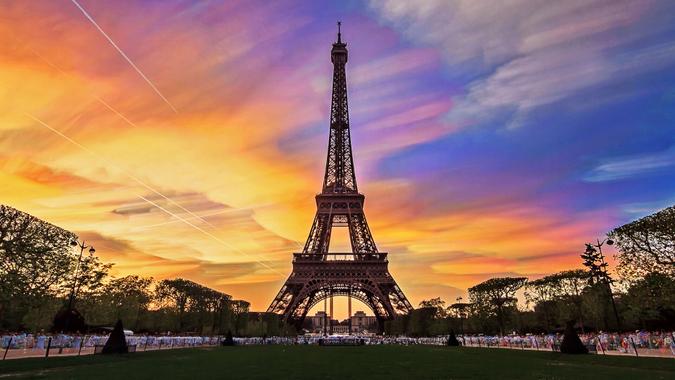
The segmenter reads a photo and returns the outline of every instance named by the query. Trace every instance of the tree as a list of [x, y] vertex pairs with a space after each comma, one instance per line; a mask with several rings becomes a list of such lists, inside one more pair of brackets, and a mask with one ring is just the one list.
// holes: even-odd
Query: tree
[[86, 293], [83, 300], [80, 304], [85, 306], [82, 308], [89, 323], [100, 324], [110, 324], [119, 319], [134, 329], [138, 329], [141, 314], [147, 310], [153, 297], [150, 287], [153, 282], [152, 278], [145, 278], [134, 275], [112, 279], [96, 290]]
[[[600, 289], [604, 287], [606, 291], [606, 295], [611, 303], [618, 329], [621, 330], [621, 322], [611, 286], [613, 282], [613, 280], [608, 272], [608, 265], [605, 261], [601, 249], [603, 242], [598, 241], [598, 245], [588, 244], [587, 242], [585, 252], [579, 256], [583, 259], [583, 265], [588, 268], [588, 276], [590, 285], [594, 289]], [[613, 240], [607, 238], [606, 242], [610, 245], [614, 244]], [[605, 324], [606, 328], [608, 326], [607, 317], [604, 316]], [[599, 292], [592, 292], [597, 294]]]
[[516, 308], [517, 300], [514, 293], [527, 283], [527, 278], [523, 277], [505, 277], [503, 278], [493, 278], [485, 281], [468, 289], [470, 299], [475, 308], [481, 313], [487, 316], [496, 316], [499, 324], [500, 335], [504, 333], [506, 315], [508, 311]]
[[[458, 302], [450, 305], [447, 309], [448, 314], [460, 320], [460, 332], [463, 336], [464, 332], [464, 321], [468, 316], [468, 314], [472, 306], [473, 305], [469, 303]], [[462, 298], [460, 297], [456, 299], [461, 302]]]
[[72, 254], [70, 242], [78, 238], [75, 234], [8, 206], [0, 205], [0, 282], [2, 286], [3, 296], [11, 298], [18, 298], [26, 300], [40, 298], [64, 290], [64, 280], [71, 270], [72, 262]]
[[584, 322], [582, 306], [583, 302], [583, 295], [588, 286], [589, 275], [585, 270], [578, 269], [559, 272], [547, 277], [555, 284], [556, 298], [560, 300], [565, 306], [569, 306], [572, 312], [563, 318], [566, 320], [570, 319], [578, 319], [580, 323], [582, 333], [584, 333]]
[[604, 260], [601, 253], [596, 246], [588, 243], [587, 242], [585, 251], [580, 256], [583, 260], [582, 264], [588, 268], [589, 278], [591, 285], [597, 282], [610, 282], [612, 281], [607, 272], [607, 267], [608, 265]]
[[29, 322], [34, 327], [48, 328], [54, 312], [58, 309], [54, 297], [63, 294], [68, 285], [67, 278], [73, 267], [73, 254], [70, 243], [76, 236], [70, 232], [25, 213], [8, 206], [0, 205], [0, 325], [14, 330]]
[[75, 284], [74, 294], [76, 298], [81, 292], [90, 293], [98, 291], [103, 285], [104, 281], [108, 275], [109, 269], [114, 265], [110, 263], [103, 263], [98, 256], [88, 255], [90, 256], [83, 256], [79, 264], [79, 270], [75, 272], [74, 267], [77, 263], [75, 258], [73, 258], [73, 271], [69, 272], [63, 279], [66, 287], [63, 294], [65, 297], [72, 290], [71, 285]]
[[[112, 264], [103, 264], [96, 256], [87, 256], [83, 257], [76, 275], [75, 268], [78, 264], [79, 254], [72, 249], [71, 242], [78, 240], [76, 235], [59, 227], [8, 206], [0, 205], [0, 320], [6, 327], [17, 328], [25, 322], [30, 321], [34, 328], [51, 319], [56, 307], [54, 300], [67, 298], [71, 291], [90, 290], [99, 286]], [[6, 310], [15, 310], [15, 316], [7, 319]], [[78, 286], [73, 289], [73, 283]]]
[[248, 318], [250, 303], [246, 301], [240, 300], [235, 300], [230, 304], [232, 305], [233, 319], [234, 319], [235, 335], [238, 335], [238, 332], [244, 329], [244, 328], [248, 322]]
[[556, 288], [556, 284], [550, 276], [548, 276], [529, 282], [525, 285], [526, 290], [524, 294], [527, 304], [533, 304], [536, 311], [541, 311], [544, 318], [544, 324], [547, 331], [551, 331], [551, 326], [553, 322], [553, 309], [555, 308]]
[[177, 312], [178, 320], [177, 330], [182, 331], [184, 321], [183, 317], [186, 312], [194, 283], [188, 280], [178, 278], [171, 280], [163, 280], [157, 284], [155, 291], [155, 299], [159, 305], [173, 309]]
[[[75, 294], [76, 305], [85, 313], [77, 313], [83, 329], [87, 325], [109, 325], [120, 319], [137, 329], [142, 325], [139, 321], [143, 315], [144, 329], [152, 331], [171, 330], [208, 332], [213, 333], [226, 331], [235, 325], [245, 330], [249, 305], [246, 301], [232, 301], [229, 295], [185, 279], [164, 280], [157, 284], [155, 291], [151, 291], [152, 279], [133, 275], [106, 281], [111, 264], [104, 263], [92, 253], [83, 255], [70, 244], [78, 240], [75, 234], [8, 206], [0, 205], [0, 330], [30, 329], [34, 331], [51, 328], [54, 321], [60, 321], [53, 327], [60, 327], [61, 316], [74, 314], [73, 310], [62, 309], [71, 292]], [[280, 332], [278, 324], [270, 316], [266, 322], [271, 331]], [[150, 305], [157, 306], [158, 310], [150, 310]]]
[[458, 302], [450, 305], [446, 310], [448, 314], [456, 318], [467, 318], [467, 315], [472, 305], [471, 303], [466, 303]]
[[437, 309], [433, 307], [421, 307], [410, 312], [408, 320], [407, 319], [406, 334], [413, 336], [427, 336], [431, 335], [431, 328], [435, 319], [435, 316]]
[[627, 306], [627, 313], [629, 317], [637, 321], [638, 327], [646, 329], [671, 329], [675, 327], [675, 279], [671, 276], [660, 273], [651, 273], [646, 275], [644, 279], [636, 280], [628, 289], [626, 295], [622, 298]]
[[630, 279], [635, 279], [643, 277], [649, 273], [658, 272], [675, 277], [675, 206], [671, 206], [656, 213], [642, 218], [612, 230], [608, 235], [615, 240], [619, 253], [617, 257], [619, 261], [617, 269], [621, 276]]
[[444, 318], [446, 315], [445, 302], [440, 297], [436, 297], [428, 300], [422, 300], [419, 304], [419, 308], [431, 308], [435, 310], [434, 318]]
[[[179, 278], [171, 280], [163, 280], [157, 284], [155, 291], [155, 297], [158, 304], [162, 307], [167, 307], [176, 311], [178, 319], [178, 330], [183, 331], [185, 326], [186, 316], [186, 312], [190, 312], [192, 317], [197, 319], [190, 327], [197, 328], [202, 332], [206, 324], [205, 317], [207, 315], [213, 316], [214, 313], [218, 313], [218, 308], [229, 308], [231, 296], [214, 290], [188, 280]], [[212, 327], [214, 322], [209, 323]]]
[[560, 322], [565, 322], [570, 319], [579, 320], [581, 327], [583, 333], [584, 329], [584, 324], [582, 312], [582, 297], [585, 290], [588, 286], [589, 278], [588, 272], [580, 269], [558, 272], [527, 283], [525, 295], [527, 302], [535, 305], [535, 311], [541, 311], [544, 315], [546, 329], [550, 330], [551, 323], [555, 322], [554, 313], [561, 312], [565, 314]]
[[223, 326], [222, 326], [224, 318], [228, 320], [232, 311], [231, 296], [211, 289], [209, 295], [206, 301], [208, 305], [207, 309], [212, 313], [212, 317], [211, 332], [214, 333], [216, 332], [221, 333]]

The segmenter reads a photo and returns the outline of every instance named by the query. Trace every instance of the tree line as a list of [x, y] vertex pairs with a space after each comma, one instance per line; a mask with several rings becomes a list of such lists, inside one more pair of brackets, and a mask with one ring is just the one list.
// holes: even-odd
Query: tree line
[[71, 294], [75, 295], [73, 307], [84, 318], [87, 330], [112, 325], [120, 318], [126, 328], [139, 332], [162, 333], [170, 331], [176, 333], [224, 334], [229, 331], [237, 335], [278, 335], [289, 332], [280, 324], [277, 316], [249, 312], [249, 302], [234, 299], [229, 295], [186, 279], [179, 278], [157, 281], [152, 278], [132, 275], [115, 279], [108, 274], [113, 264], [104, 263], [95, 255], [86, 253], [81, 256], [73, 244], [78, 238], [75, 234], [8, 206], [0, 205], [0, 330], [51, 331], [54, 325], [56, 315], [67, 307]]
[[[386, 333], [417, 336], [445, 334], [451, 331], [471, 333], [549, 332], [562, 331], [567, 321], [574, 321], [581, 331], [675, 328], [675, 207], [670, 207], [610, 231], [605, 242], [615, 244], [618, 251], [615, 273], [611, 275], [601, 249], [603, 244], [588, 244], [580, 254], [580, 269], [568, 270], [531, 280], [524, 277], [502, 277], [489, 279], [469, 288], [466, 302], [461, 298], [450, 304], [439, 298], [422, 301], [417, 309], [407, 315], [385, 323]], [[140, 332], [160, 333], [170, 331], [177, 333], [222, 334], [230, 331], [236, 335], [263, 336], [294, 334], [293, 329], [280, 323], [278, 315], [249, 312], [249, 302], [234, 299], [229, 295], [185, 279], [167, 279], [159, 281], [134, 275], [113, 279], [109, 274], [112, 264], [103, 263], [96, 255], [80, 255], [72, 245], [78, 238], [75, 234], [10, 207], [0, 205], [0, 330], [48, 331], [53, 328], [55, 315], [67, 305], [70, 295], [75, 294], [75, 306], [89, 327], [110, 326], [120, 318], [127, 328]]]
[[[561, 332], [568, 321], [573, 321], [580, 332], [631, 330], [639, 329], [654, 330], [675, 328], [675, 205], [615, 229], [608, 233], [605, 242], [588, 243], [580, 254], [580, 264], [584, 269], [566, 270], [533, 280], [522, 277], [504, 277], [488, 279], [468, 289], [468, 303], [459, 298], [449, 305], [442, 298], [424, 299], [412, 313], [385, 324], [387, 334], [404, 334], [416, 336], [447, 334], [451, 331], [475, 334], [544, 333]], [[618, 252], [615, 274], [611, 274], [601, 250], [604, 244], [615, 244]]]

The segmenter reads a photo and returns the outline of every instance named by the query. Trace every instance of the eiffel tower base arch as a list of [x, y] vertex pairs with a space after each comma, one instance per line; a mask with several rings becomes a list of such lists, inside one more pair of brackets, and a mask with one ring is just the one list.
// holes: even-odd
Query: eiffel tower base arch
[[380, 252], [355, 259], [355, 253], [340, 253], [320, 255], [295, 253], [293, 263], [293, 271], [267, 311], [281, 314], [284, 321], [300, 328], [307, 314], [311, 308], [325, 299], [337, 296], [347, 296], [361, 301], [371, 309], [377, 318], [379, 327], [383, 329], [384, 321], [392, 319], [399, 314], [405, 314], [412, 308], [388, 270], [387, 253]]

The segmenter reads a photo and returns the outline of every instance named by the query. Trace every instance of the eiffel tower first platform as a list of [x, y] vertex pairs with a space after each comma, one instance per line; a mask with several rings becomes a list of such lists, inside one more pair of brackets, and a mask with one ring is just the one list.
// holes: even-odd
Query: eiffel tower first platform
[[[363, 209], [365, 196], [358, 192], [354, 168], [350, 134], [345, 67], [348, 56], [346, 45], [342, 41], [338, 22], [338, 40], [332, 45], [331, 58], [334, 68], [328, 151], [322, 192], [316, 196], [317, 211], [308, 237], [302, 252], [293, 254], [293, 271], [267, 310], [283, 316], [283, 320], [300, 328], [309, 310], [322, 301], [331, 300], [331, 318], [333, 296], [348, 296], [350, 308], [352, 298], [360, 300], [372, 309], [382, 330], [384, 321], [409, 312], [413, 308], [388, 270], [387, 252], [379, 252], [369, 229]], [[352, 252], [346, 253], [328, 253], [332, 227], [348, 227]]]

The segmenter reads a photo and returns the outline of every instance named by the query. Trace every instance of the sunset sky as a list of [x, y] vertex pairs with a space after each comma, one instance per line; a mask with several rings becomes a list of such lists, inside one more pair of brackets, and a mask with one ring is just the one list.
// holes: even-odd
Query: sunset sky
[[350, 55], [347, 70], [352, 136], [359, 190], [366, 195], [366, 214], [379, 250], [389, 252], [391, 272], [413, 304], [436, 295], [451, 300], [488, 277], [519, 275], [533, 277], [578, 266], [584, 242], [596, 239], [616, 226], [675, 203], [675, 1], [409, 1], [184, 1], [4, 0], [0, 2], [0, 201], [74, 232], [95, 246], [104, 261], [114, 262], [113, 275], [141, 274], [159, 279], [181, 276], [250, 301], [254, 310], [265, 310], [291, 270], [291, 254], [302, 249], [315, 212], [314, 195], [320, 191], [327, 147], [332, 68], [329, 52], [336, 33], [335, 20], [341, 20]]

